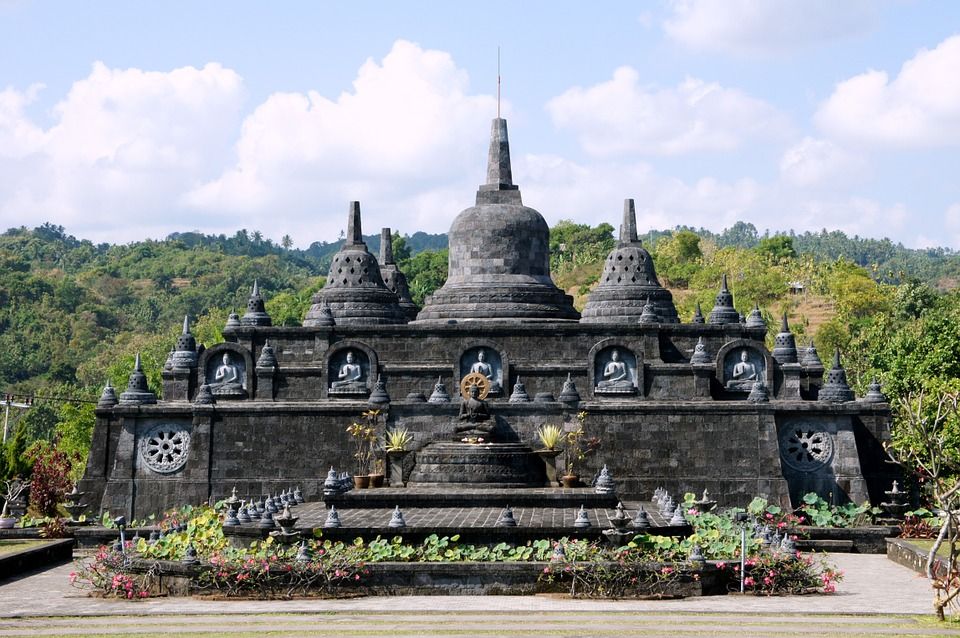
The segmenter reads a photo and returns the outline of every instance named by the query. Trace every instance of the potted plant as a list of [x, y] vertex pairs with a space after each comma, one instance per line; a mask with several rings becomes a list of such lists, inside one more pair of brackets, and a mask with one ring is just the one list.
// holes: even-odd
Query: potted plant
[[413, 440], [413, 435], [406, 427], [398, 426], [386, 432], [385, 437], [385, 449], [389, 460], [390, 480], [391, 487], [399, 487], [404, 485], [403, 476], [403, 463], [404, 459], [409, 452], [409, 447]]
[[561, 484], [558, 478], [556, 459], [562, 452], [562, 447], [565, 440], [565, 436], [561, 425], [546, 424], [539, 427], [536, 431], [536, 433], [543, 447], [534, 451], [544, 462], [548, 485]]
[[560, 479], [563, 487], [571, 488], [579, 484], [580, 477], [577, 473], [577, 466], [589, 454], [598, 448], [600, 444], [598, 437], [586, 438], [584, 427], [587, 415], [586, 411], [582, 411], [577, 414], [577, 428], [566, 434], [564, 449], [565, 465], [565, 473]]
[[375, 456], [373, 462], [374, 468], [369, 476], [371, 488], [378, 488], [383, 487], [385, 478], [384, 467], [384, 459], [379, 456]]
[[29, 483], [21, 480], [17, 477], [5, 481], [5, 488], [3, 509], [0, 512], [0, 529], [10, 529], [14, 527], [17, 521], [16, 517], [11, 515], [11, 505], [16, 502], [27, 489]]
[[[369, 487], [370, 483], [369, 473], [371, 460], [373, 455], [372, 450], [373, 443], [376, 439], [376, 432], [373, 426], [354, 422], [347, 429], [347, 433], [353, 438], [355, 446], [354, 457], [357, 463], [357, 471], [353, 478], [355, 487], [361, 489]], [[369, 424], [371, 420], [370, 412], [379, 413], [378, 409], [362, 414]]]

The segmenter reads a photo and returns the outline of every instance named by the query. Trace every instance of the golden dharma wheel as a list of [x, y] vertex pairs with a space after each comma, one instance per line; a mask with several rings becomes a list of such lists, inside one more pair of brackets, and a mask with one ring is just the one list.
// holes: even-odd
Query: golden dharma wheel
[[468, 374], [463, 377], [460, 383], [460, 390], [461, 396], [465, 399], [470, 397], [470, 387], [476, 385], [479, 390], [478, 398], [482, 400], [488, 396], [490, 391], [490, 381], [486, 376], [478, 372]]

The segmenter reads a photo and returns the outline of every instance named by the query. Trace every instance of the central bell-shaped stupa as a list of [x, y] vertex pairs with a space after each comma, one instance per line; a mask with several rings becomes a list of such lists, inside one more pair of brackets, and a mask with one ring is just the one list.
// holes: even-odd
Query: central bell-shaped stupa
[[522, 204], [519, 188], [513, 184], [506, 121], [498, 117], [493, 120], [486, 183], [478, 188], [476, 205], [461, 212], [454, 221], [449, 232], [449, 248], [448, 277], [444, 285], [426, 300], [424, 309], [418, 314], [417, 322], [488, 321], [504, 319], [540, 321], [576, 321], [580, 317], [573, 305], [573, 299], [554, 285], [549, 272], [549, 227], [539, 212]]

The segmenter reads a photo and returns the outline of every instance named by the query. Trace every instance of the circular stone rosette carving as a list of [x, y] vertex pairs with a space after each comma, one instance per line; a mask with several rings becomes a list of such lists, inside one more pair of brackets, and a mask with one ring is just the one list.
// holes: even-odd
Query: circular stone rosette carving
[[820, 469], [829, 464], [833, 457], [834, 447], [833, 437], [830, 433], [818, 427], [800, 424], [786, 427], [780, 435], [780, 448], [781, 458], [786, 465], [799, 471], [812, 472]]
[[159, 473], [169, 473], [174, 472], [182, 468], [188, 459], [190, 446], [190, 432], [187, 426], [176, 424], [159, 424], [150, 428], [141, 438], [139, 444], [139, 452], [142, 462], [150, 469]]

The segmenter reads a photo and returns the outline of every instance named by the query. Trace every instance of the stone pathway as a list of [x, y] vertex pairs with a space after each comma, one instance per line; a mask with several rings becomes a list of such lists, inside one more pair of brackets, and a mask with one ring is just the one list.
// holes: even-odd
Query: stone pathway
[[0, 636], [111, 635], [157, 635], [175, 632], [191, 636], [215, 635], [406, 636], [508, 636], [519, 635], [586, 636], [676, 636], [680, 635], [757, 636], [960, 636], [960, 630], [932, 623], [928, 581], [878, 555], [834, 554], [829, 558], [847, 573], [838, 593], [832, 596], [762, 597], [733, 595], [669, 601], [586, 601], [557, 596], [450, 597], [438, 596], [377, 597], [342, 600], [232, 601], [191, 598], [171, 599], [157, 598], [132, 603], [91, 598], [68, 585], [69, 564], [0, 584]]

